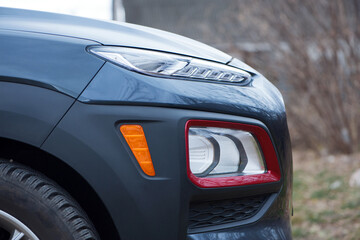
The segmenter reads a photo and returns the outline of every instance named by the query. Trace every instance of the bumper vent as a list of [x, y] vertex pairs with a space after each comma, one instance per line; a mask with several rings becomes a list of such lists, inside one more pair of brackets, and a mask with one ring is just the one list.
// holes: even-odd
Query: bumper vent
[[191, 203], [190, 207], [188, 229], [194, 229], [213, 226], [230, 223], [236, 222], [248, 219], [256, 215], [256, 214], [261, 208], [267, 199], [267, 196], [262, 195], [260, 196], [222, 200], [202, 202]]

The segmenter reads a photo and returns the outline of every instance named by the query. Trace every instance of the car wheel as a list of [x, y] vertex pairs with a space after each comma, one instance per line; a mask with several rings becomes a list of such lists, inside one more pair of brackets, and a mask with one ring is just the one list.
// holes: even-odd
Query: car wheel
[[84, 212], [76, 202], [62, 189], [57, 184], [41, 174], [29, 168], [22, 165], [6, 161], [0, 160], [0, 240], [95, 240], [99, 238], [92, 224]]

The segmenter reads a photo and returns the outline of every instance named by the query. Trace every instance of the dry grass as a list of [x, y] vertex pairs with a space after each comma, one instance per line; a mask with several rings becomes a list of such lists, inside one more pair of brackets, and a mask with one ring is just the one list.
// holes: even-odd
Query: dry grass
[[360, 154], [354, 155], [342, 155], [321, 157], [311, 152], [294, 152], [294, 215], [292, 218], [293, 233], [294, 239], [319, 239], [339, 239], [350, 240], [360, 239], [360, 188], [353, 188], [349, 186], [349, 180], [351, 175], [356, 169], [360, 168]]

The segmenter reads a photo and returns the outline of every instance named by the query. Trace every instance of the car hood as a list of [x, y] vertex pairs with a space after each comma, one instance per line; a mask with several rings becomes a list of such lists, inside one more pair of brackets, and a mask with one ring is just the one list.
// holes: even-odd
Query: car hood
[[37, 11], [0, 7], [0, 29], [4, 29], [20, 31], [34, 32], [72, 37], [90, 40], [106, 45], [122, 46], [149, 49], [175, 53], [219, 62], [223, 63], [227, 63], [231, 60], [230, 56], [220, 51], [209, 46], [182, 36], [151, 28], [132, 24], [109, 21], [103, 21], [67, 15]]

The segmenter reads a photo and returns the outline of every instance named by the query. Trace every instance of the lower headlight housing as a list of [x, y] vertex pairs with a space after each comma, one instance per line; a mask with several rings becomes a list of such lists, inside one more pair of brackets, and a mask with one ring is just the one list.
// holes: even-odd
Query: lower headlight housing
[[239, 123], [199, 120], [189, 120], [186, 125], [186, 138], [188, 175], [191, 181], [198, 186], [207, 188], [212, 187], [225, 187], [247, 185], [274, 182], [279, 181], [281, 176], [278, 161], [274, 147], [270, 138], [264, 128], [258, 126]]

